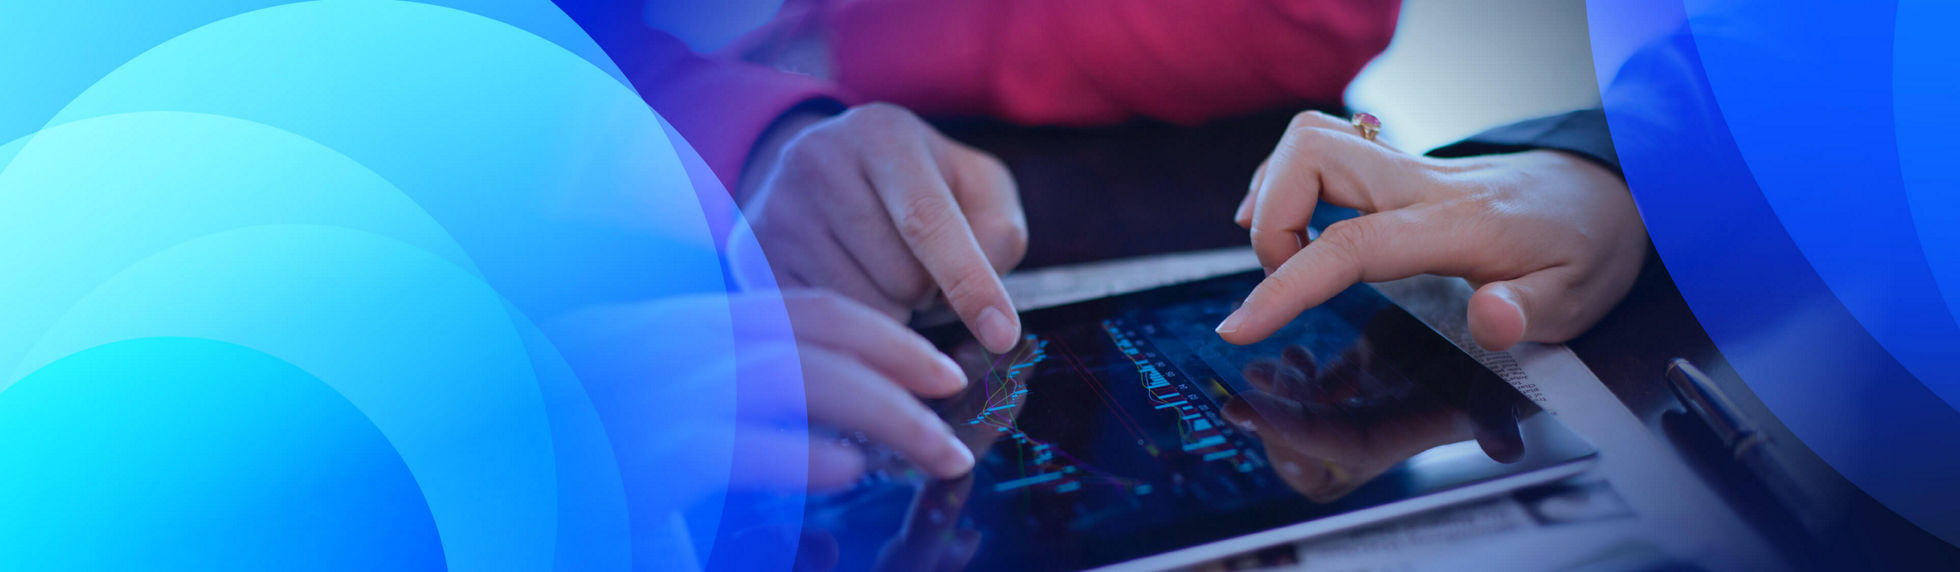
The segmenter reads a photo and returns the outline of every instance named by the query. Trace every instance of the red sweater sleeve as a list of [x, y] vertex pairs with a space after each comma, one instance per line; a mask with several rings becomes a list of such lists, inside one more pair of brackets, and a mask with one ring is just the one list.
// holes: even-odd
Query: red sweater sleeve
[[557, 5], [576, 21], [612, 58], [639, 94], [686, 140], [727, 189], [734, 189], [750, 151], [765, 130], [784, 113], [805, 102], [822, 99], [843, 99], [833, 82], [731, 60], [706, 58], [693, 52], [680, 40], [647, 27], [642, 21], [641, 2], [613, 0], [556, 0]]
[[654, 110], [669, 122], [701, 156], [728, 189], [734, 189], [751, 148], [774, 121], [799, 104], [820, 99], [843, 99], [832, 82], [757, 65], [698, 56], [677, 39], [661, 34], [649, 34], [638, 46], [645, 51], [628, 61], [619, 61], [623, 72]]
[[1397, 0], [847, 0], [830, 4], [826, 12], [837, 77], [842, 87], [868, 99], [891, 101], [928, 114], [990, 115], [1025, 124], [1089, 125], [1117, 122], [1139, 116], [1186, 124], [1261, 110], [1339, 101], [1347, 83], [1390, 42], [1399, 10]]

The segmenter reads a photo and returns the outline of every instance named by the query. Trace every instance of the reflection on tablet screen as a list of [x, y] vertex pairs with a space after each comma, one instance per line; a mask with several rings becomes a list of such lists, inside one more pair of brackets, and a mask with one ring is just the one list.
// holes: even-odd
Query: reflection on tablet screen
[[1005, 355], [990, 355], [956, 327], [927, 333], [967, 368], [972, 382], [966, 391], [935, 406], [980, 458], [972, 477], [934, 483], [899, 462], [886, 462], [852, 491], [811, 499], [804, 525], [835, 538], [839, 569], [1075, 569], [1113, 564], [1564, 463], [1592, 452], [1504, 382], [1367, 286], [1357, 286], [1304, 315], [1261, 344], [1233, 347], [1211, 331], [1258, 281], [1255, 273], [1028, 313], [1023, 344]]

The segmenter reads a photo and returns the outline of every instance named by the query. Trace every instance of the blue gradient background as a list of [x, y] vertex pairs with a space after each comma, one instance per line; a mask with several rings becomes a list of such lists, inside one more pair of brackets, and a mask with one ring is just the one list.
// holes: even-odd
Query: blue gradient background
[[[547, 1], [343, 2], [6, 3], [0, 10], [0, 65], [9, 79], [0, 97], [0, 259], [0, 426], [0, 569], [49, 569], [686, 568], [716, 557], [719, 504], [730, 483], [738, 392], [786, 402], [783, 427], [802, 427], [800, 382], [793, 369], [744, 385], [703, 365], [739, 359], [747, 347], [789, 339], [780, 299], [731, 305], [706, 212], [729, 212], [725, 193], [576, 25]], [[583, 341], [623, 328], [642, 346], [626, 361]], [[744, 561], [780, 568], [794, 544]], [[784, 473], [802, 475], [794, 449], [780, 459]]]
[[[1950, 2], [1593, 1], [1587, 5], [1595, 46], [1658, 42], [1617, 72], [1601, 61], [1602, 91], [1614, 139], [1633, 192], [1660, 255], [1702, 325], [1751, 389], [1808, 446], [1849, 480], [1899, 514], [1949, 543], [1960, 542], [1960, 416], [1954, 408], [1960, 389], [1960, 186], [1956, 186], [1954, 128], [1960, 125], [1960, 77], [1952, 64], [1960, 53], [1960, 7]], [[1656, 40], [1626, 36], [1652, 21], [1671, 22], [1676, 34]]]
[[[737, 405], [781, 412], [767, 427], [790, 434], [804, 426], [799, 372], [725, 366], [790, 343], [780, 298], [730, 295], [708, 217], [732, 211], [718, 182], [575, 24], [548, 1], [210, 0], [167, 2], [7, 2], [0, 13], [0, 273], [0, 529], [0, 568], [328, 569], [787, 568], [794, 545], [738, 546], [721, 532], [784, 519], [728, 509], [745, 438]], [[1949, 543], [1960, 534], [1960, 268], [1960, 175], [1955, 175], [1960, 8], [1949, 2], [1588, 1], [1594, 44], [1647, 43], [1635, 22], [1679, 22], [1681, 31], [1623, 70], [1601, 61], [1601, 89], [1624, 168], [1658, 251], [1702, 324], [1749, 386], [1809, 447], [1873, 497]], [[716, 15], [675, 8], [647, 16], [709, 45], [768, 10], [767, 2]], [[798, 476], [805, 458], [792, 448], [771, 469]], [[763, 505], [792, 521], [802, 505], [793, 497]]]

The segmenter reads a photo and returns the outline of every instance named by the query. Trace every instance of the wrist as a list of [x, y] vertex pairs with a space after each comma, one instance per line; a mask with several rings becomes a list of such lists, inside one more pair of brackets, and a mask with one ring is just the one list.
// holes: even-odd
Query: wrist
[[735, 188], [730, 190], [737, 207], [745, 206], [749, 199], [774, 169], [781, 156], [782, 149], [800, 133], [811, 126], [832, 117], [846, 109], [841, 103], [827, 99], [819, 99], [797, 105], [777, 118], [757, 139], [744, 163]]
[[1534, 149], [1517, 152], [1439, 159], [1445, 172], [1462, 173], [1481, 173], [1492, 176], [1527, 174], [1537, 178], [1556, 175], [1575, 176], [1580, 180], [1596, 182], [1612, 181], [1616, 187], [1624, 188], [1625, 184], [1615, 172], [1601, 165], [1590, 157], [1557, 149]]
[[1512, 163], [1522, 168], [1584, 174], [1587, 179], [1611, 179], [1617, 181], [1622, 179], [1616, 171], [1602, 165], [1597, 159], [1579, 153], [1557, 149], [1546, 148], [1526, 151], [1505, 155], [1491, 156], [1495, 158], [1502, 157], [1511, 159]]

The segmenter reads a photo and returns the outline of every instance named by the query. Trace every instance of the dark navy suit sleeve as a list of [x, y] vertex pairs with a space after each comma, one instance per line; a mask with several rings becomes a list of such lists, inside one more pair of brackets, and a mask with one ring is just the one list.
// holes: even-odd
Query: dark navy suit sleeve
[[1461, 157], [1509, 153], [1545, 149], [1567, 152], [1595, 163], [1617, 174], [1622, 174], [1604, 111], [1600, 109], [1588, 109], [1533, 119], [1491, 129], [1465, 140], [1439, 148], [1427, 154], [1436, 157]]

